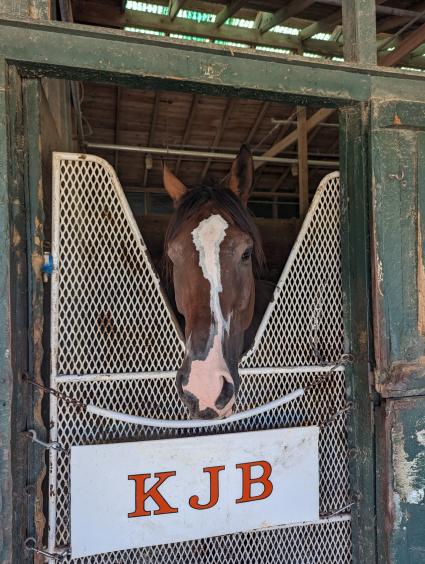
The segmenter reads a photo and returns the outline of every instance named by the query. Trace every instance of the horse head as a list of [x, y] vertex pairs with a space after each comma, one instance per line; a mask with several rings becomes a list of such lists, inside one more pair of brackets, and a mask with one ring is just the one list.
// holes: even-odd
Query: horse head
[[227, 185], [218, 184], [195, 188], [190, 190], [164, 166], [164, 186], [174, 202], [175, 210], [168, 227], [165, 242], [165, 255], [171, 268], [177, 309], [184, 316], [185, 348], [184, 361], [177, 374], [177, 386], [180, 397], [188, 408], [191, 416], [197, 418], [222, 418], [231, 414], [240, 382], [238, 364], [243, 351], [244, 335], [252, 320], [255, 300], [254, 270], [263, 260], [262, 248], [256, 227], [247, 209], [247, 203], [252, 184], [254, 171], [251, 153], [247, 147], [243, 146], [232, 165]]

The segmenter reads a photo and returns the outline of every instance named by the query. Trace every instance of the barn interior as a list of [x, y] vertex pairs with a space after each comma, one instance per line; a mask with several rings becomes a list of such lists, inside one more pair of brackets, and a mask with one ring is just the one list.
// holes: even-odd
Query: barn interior
[[[36, 91], [32, 76], [23, 86], [33, 91], [27, 100], [37, 106], [40, 124], [30, 124], [30, 165], [38, 159], [38, 137], [32, 133], [41, 128], [43, 171], [44, 220], [37, 222], [43, 214], [37, 210], [34, 245], [27, 248], [31, 261], [50, 251], [52, 194], [50, 185], [52, 150], [98, 154], [114, 167], [159, 273], [164, 234], [172, 207], [162, 185], [162, 161], [188, 186], [226, 177], [232, 159], [243, 142], [251, 147], [257, 170], [249, 205], [262, 235], [268, 266], [265, 276], [273, 282], [280, 275], [319, 183], [326, 174], [337, 169], [340, 160], [338, 111], [319, 100], [319, 87], [330, 78], [335, 101], [345, 85], [334, 82], [340, 68], [353, 66], [355, 80], [361, 81], [367, 65], [375, 72], [375, 51], [368, 42], [362, 56], [352, 53], [343, 38], [341, 7], [353, 3], [342, 0], [153, 0], [147, 3], [130, 0], [56, 0], [55, 31], [68, 28], [62, 21], [95, 28], [111, 28], [109, 42], [114, 43], [114, 30], [120, 30], [120, 45], [134, 45], [136, 36], [144, 48], [148, 41], [168, 43], [186, 51], [189, 63], [183, 74], [190, 75], [190, 58], [205, 46], [231, 58], [235, 53], [261, 61], [281, 61], [286, 69], [294, 59], [302, 77], [319, 61], [321, 78], [314, 84], [315, 106], [309, 97], [301, 98], [299, 85], [296, 101], [279, 94], [279, 102], [273, 98], [271, 84], [259, 85], [268, 91], [267, 99], [243, 92], [231, 98], [220, 87], [219, 74], [215, 86], [210, 79], [203, 93], [197, 68], [197, 90], [174, 80], [173, 91], [161, 80], [142, 90], [125, 87], [116, 67], [110, 69], [109, 82], [101, 81], [105, 61], [97, 51], [93, 70], [77, 77], [90, 76], [90, 81], [70, 82], [71, 74], [61, 73], [68, 81], [42, 77], [40, 92]], [[363, 207], [353, 223], [355, 240], [346, 266], [359, 282], [350, 288], [349, 300], [354, 316], [349, 322], [349, 341], [360, 354], [362, 366], [356, 364], [352, 388], [360, 416], [353, 417], [352, 433], [363, 456], [353, 488], [366, 476], [362, 486], [373, 481], [374, 423], [366, 419], [374, 413], [370, 397], [370, 359], [365, 336], [372, 340], [372, 331], [368, 325], [369, 288], [368, 269], [376, 263], [365, 259], [367, 230], [363, 227]], [[425, 69], [425, 2], [418, 0], [376, 0], [377, 58], [380, 65], [402, 67], [408, 77]], [[36, 285], [33, 291], [35, 339], [39, 338], [40, 328], [44, 322], [42, 347], [35, 341], [35, 376], [41, 373], [46, 385], [50, 375], [50, 286], [44, 285], [44, 314], [38, 310], [43, 289]], [[365, 533], [357, 544], [361, 547], [373, 537], [369, 525], [372, 513], [367, 502], [362, 514]], [[17, 344], [24, 343], [17, 356], [23, 358], [27, 339], [27, 322], [18, 324]], [[350, 194], [359, 193], [360, 205], [366, 207], [363, 198], [369, 187], [368, 181], [355, 186]], [[386, 337], [403, 316], [397, 311], [387, 329], [379, 329], [379, 337]], [[382, 312], [386, 317], [396, 293], [384, 293]], [[393, 78], [400, 81], [400, 100], [412, 100], [412, 90], [404, 96], [402, 89], [410, 85], [409, 79]], [[395, 253], [385, 255], [384, 281], [392, 277], [391, 260]], [[70, 46], [78, 48], [73, 67], [79, 63], [78, 35], [84, 27], [76, 28]], [[416, 154], [409, 155], [410, 143], [402, 155], [414, 170]], [[386, 168], [376, 177], [383, 180], [382, 194], [389, 187]], [[367, 159], [373, 157], [365, 135], [361, 137]], [[383, 154], [386, 163], [393, 157], [380, 146], [375, 161]], [[394, 232], [404, 235], [399, 218], [394, 223]], [[45, 420], [48, 426], [48, 394], [44, 394]], [[19, 360], [17, 374], [27, 370], [25, 360]], [[382, 131], [370, 138], [383, 144]], [[385, 470], [383, 479], [390, 483], [393, 475]], [[21, 145], [17, 145], [16, 160], [22, 159]], [[333, 406], [336, 396], [333, 389], [328, 404]], [[157, 76], [165, 76], [163, 60]], [[405, 128], [409, 127], [419, 114], [413, 114]], [[38, 177], [33, 173], [37, 188], [30, 187], [38, 195]], [[43, 467], [32, 474], [38, 477], [46, 471]], [[381, 359], [381, 375], [388, 366]], [[382, 207], [377, 217], [387, 218]], [[334, 546], [339, 547], [331, 536], [328, 545]], [[391, 438], [382, 447], [392, 448]], [[395, 133], [388, 124], [388, 138]], [[359, 168], [365, 175], [366, 167], [361, 162]], [[340, 510], [341, 503], [327, 508]], [[27, 412], [22, 409], [25, 429]], [[45, 506], [49, 497], [46, 483]], [[54, 38], [48, 39], [54, 51]], [[140, 64], [138, 83], [142, 83]], [[392, 69], [382, 69], [383, 75]]]
[[[162, 184], [162, 162], [166, 164], [188, 187], [225, 179], [235, 155], [243, 143], [249, 146], [254, 157], [256, 175], [248, 205], [261, 233], [268, 266], [265, 277], [275, 282], [284, 265], [319, 182], [327, 173], [338, 169], [339, 126], [337, 113], [333, 108], [293, 105], [246, 97], [239, 98], [190, 92], [186, 86], [178, 91], [153, 89], [137, 90], [122, 86], [89, 82], [71, 83], [72, 115], [72, 150], [95, 154], [105, 159], [114, 167], [156, 266], [160, 267], [164, 234], [172, 206]], [[236, 50], [254, 50], [257, 57], [265, 54], [294, 55], [342, 61], [341, 1], [295, 1], [290, 2], [235, 0], [230, 1], [156, 0], [149, 2], [113, 0], [61, 0], [56, 7], [58, 19], [94, 26], [112, 27], [155, 40], [171, 41], [183, 44], [204, 43], [232, 53]], [[393, 58], [402, 39], [421, 25], [422, 17], [409, 18], [409, 10], [421, 8], [418, 3], [400, 0], [389, 3], [381, 0], [376, 3], [378, 42], [378, 58], [385, 64], [397, 64], [420, 71], [425, 61], [420, 47], [398, 60]]]
[[172, 207], [172, 202], [162, 186], [162, 162], [188, 187], [225, 181], [234, 158], [242, 144], [250, 146], [254, 159], [255, 179], [248, 205], [261, 233], [268, 264], [267, 277], [277, 279], [298, 232], [301, 220], [320, 180], [326, 173], [338, 168], [338, 126], [335, 112], [329, 109], [320, 110], [324, 116], [315, 128], [308, 130], [309, 120], [320, 108], [307, 108], [249, 99], [219, 97], [172, 91], [136, 90], [97, 84], [83, 84], [81, 88], [81, 119], [87, 151], [105, 159], [114, 167], [154, 261], [158, 266], [162, 253], [163, 237]]

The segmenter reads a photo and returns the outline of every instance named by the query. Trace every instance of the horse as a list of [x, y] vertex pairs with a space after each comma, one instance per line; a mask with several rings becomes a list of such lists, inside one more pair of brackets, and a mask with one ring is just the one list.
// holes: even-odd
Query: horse
[[255, 282], [265, 261], [259, 232], [246, 206], [253, 183], [254, 171], [252, 155], [248, 147], [243, 144], [231, 167], [227, 183], [218, 182], [189, 189], [163, 164], [163, 185], [174, 204], [174, 210], [167, 228], [164, 245], [164, 257], [173, 288], [175, 307], [184, 320], [185, 357], [176, 377], [177, 390], [191, 417], [209, 419], [225, 418], [232, 413], [240, 383], [238, 368], [239, 361], [252, 342], [257, 328], [272, 294], [272, 287]]

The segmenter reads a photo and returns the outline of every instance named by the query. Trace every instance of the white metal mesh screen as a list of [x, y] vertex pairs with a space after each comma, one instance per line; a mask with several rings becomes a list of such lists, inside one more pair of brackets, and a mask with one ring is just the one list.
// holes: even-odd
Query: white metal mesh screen
[[60, 163], [60, 196], [59, 301], [57, 374], [92, 374], [105, 372], [118, 373], [171, 369], [176, 367], [182, 359], [183, 347], [173, 326], [170, 314], [164, 303], [157, 275], [152, 269], [143, 241], [122, 193], [116, 190], [112, 171], [101, 162], [87, 157], [82, 160], [63, 159]]
[[[158, 279], [150, 264], [145, 247], [114, 172], [102, 159], [86, 155], [56, 154], [55, 158], [53, 255], [58, 270], [52, 281], [53, 308], [52, 339], [52, 384], [61, 391], [84, 402], [119, 411], [156, 418], [186, 418], [187, 414], [177, 395], [173, 374], [182, 358], [183, 347], [161, 292]], [[342, 312], [339, 225], [339, 176], [333, 172], [321, 183], [294, 249], [280, 280], [274, 301], [262, 325], [254, 348], [240, 364], [244, 367], [237, 409], [244, 410], [267, 402], [314, 381], [320, 374], [309, 343], [314, 325], [318, 326], [317, 341], [322, 354], [329, 360], [336, 360], [342, 352]], [[320, 523], [278, 528], [148, 548], [123, 551], [76, 560], [85, 563], [214, 563], [218, 562], [247, 563], [280, 562], [298, 564], [340, 564], [351, 562], [350, 516], [325, 517], [347, 504], [349, 495], [345, 418], [337, 418], [320, 433], [320, 510], [323, 517]], [[52, 403], [52, 440], [58, 440], [64, 446], [104, 443], [119, 440], [143, 440], [205, 434], [320, 424], [345, 404], [344, 371], [335, 371], [324, 383], [290, 404], [242, 422], [201, 430], [169, 430], [141, 427], [94, 416], [61, 401]], [[53, 454], [50, 509], [54, 517], [50, 533], [50, 548], [69, 545], [69, 514], [68, 454]], [[257, 368], [268, 368], [265, 375]], [[281, 370], [294, 365], [296, 370]]]
[[318, 339], [318, 347], [323, 358], [330, 362], [337, 361], [343, 351], [343, 327], [340, 244], [340, 214], [339, 173], [331, 173], [321, 182], [306, 219], [279, 281], [274, 296], [274, 301], [265, 317], [253, 350], [242, 362], [242, 366], [256, 367], [265, 366], [277, 367], [288, 366], [318, 365], [319, 361], [312, 350], [311, 341], [316, 332]]

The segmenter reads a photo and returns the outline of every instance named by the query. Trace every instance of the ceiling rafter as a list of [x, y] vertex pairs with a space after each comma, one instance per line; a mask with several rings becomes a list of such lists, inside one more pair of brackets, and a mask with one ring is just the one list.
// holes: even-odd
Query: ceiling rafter
[[[274, 157], [296, 142], [298, 138], [298, 133], [296, 129], [290, 133], [267, 150], [263, 154], [262, 156], [269, 157]], [[332, 108], [322, 108], [316, 112], [306, 121], [306, 131], [307, 133], [317, 126], [321, 122], [326, 120], [335, 110]], [[254, 166], [256, 170], [264, 165], [265, 161], [257, 161]]]
[[[118, 144], [119, 139], [120, 121], [120, 117], [121, 113], [120, 111], [122, 92], [122, 88], [119, 86], [116, 87], [115, 106], [115, 117], [114, 140], [114, 144]], [[115, 150], [114, 161], [114, 165], [115, 171], [118, 171], [119, 156], [119, 152]]]
[[327, 33], [332, 32], [336, 25], [340, 24], [342, 19], [342, 13], [340, 9], [338, 9], [328, 16], [318, 21], [312, 23], [304, 28], [300, 30], [298, 37], [302, 41], [306, 40], [319, 33]]
[[260, 126], [269, 107], [270, 103], [267, 101], [262, 103], [260, 109], [250, 130], [247, 136], [244, 141], [244, 144], [250, 145], [257, 131]]
[[230, 18], [245, 4], [246, 4], [247, 0], [232, 0], [229, 4], [222, 9], [217, 15], [214, 23], [217, 28], [221, 27], [226, 21]]
[[[403, 26], [413, 19], [414, 16], [392, 16], [382, 19], [377, 22], [377, 33], [387, 32], [399, 27]], [[425, 10], [425, 1], [415, 4], [415, 10], [419, 13]]]
[[[182, 139], [182, 148], [188, 143], [192, 129], [193, 124], [198, 103], [199, 99], [199, 94], [194, 92], [191, 103], [184, 133]], [[174, 174], [177, 175], [179, 171], [182, 159], [183, 157], [179, 156], [175, 167]]]
[[295, 16], [303, 11], [315, 2], [315, 0], [291, 0], [288, 4], [273, 13], [263, 13], [259, 29], [261, 33], [265, 33], [277, 25], [283, 24], [285, 20]]
[[[160, 91], [156, 91], [155, 94], [153, 110], [152, 114], [150, 127], [148, 139], [148, 147], [152, 146], [153, 140], [155, 134], [160, 105], [161, 93]], [[149, 170], [146, 166], [146, 162], [145, 162], [143, 183], [146, 188], [148, 182]]]
[[[246, 44], [253, 46], [259, 45], [269, 47], [297, 51], [299, 44], [297, 36], [293, 35], [269, 32], [263, 34], [257, 29], [250, 29], [227, 25], [217, 28], [214, 23], [198, 22], [181, 18], [171, 23], [168, 17], [154, 14], [143, 13], [133, 10], [126, 10], [126, 25], [159, 31], [208, 38], [212, 40], [217, 40]], [[305, 49], [325, 56], [342, 55], [342, 44], [338, 42], [309, 39], [304, 44]]]
[[402, 39], [395, 50], [390, 52], [385, 56], [379, 60], [379, 64], [385, 66], [392, 66], [401, 63], [409, 54], [423, 43], [425, 42], [425, 22], [420, 27], [415, 30]]
[[[237, 98], [228, 98], [226, 106], [222, 119], [218, 127], [213, 141], [211, 145], [210, 150], [212, 151], [218, 147], [220, 143], [226, 126], [232, 112], [237, 102]], [[210, 157], [205, 164], [201, 174], [200, 185], [203, 182], [207, 174], [212, 161]]]
[[184, 4], [188, 1], [186, 0], [170, 0], [169, 5], [168, 18], [169, 16], [170, 21], [173, 21], [176, 17], [178, 13], [184, 6]]

